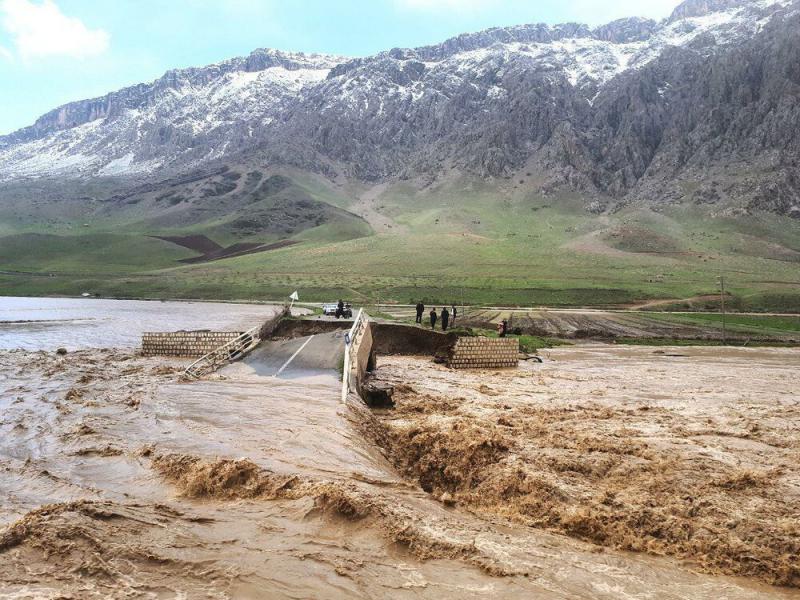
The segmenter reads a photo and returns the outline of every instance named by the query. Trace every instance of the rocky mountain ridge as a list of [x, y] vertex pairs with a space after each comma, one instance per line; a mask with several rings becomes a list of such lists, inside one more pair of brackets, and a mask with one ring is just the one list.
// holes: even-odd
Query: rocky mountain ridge
[[800, 163], [800, 0], [687, 0], [663, 23], [633, 17], [592, 29], [579, 24], [517, 26], [461, 35], [440, 44], [413, 49], [396, 49], [357, 59], [266, 50], [206, 67], [169, 72], [151, 84], [141, 84], [96, 99], [72, 103], [46, 114], [32, 126], [0, 138], [0, 181], [47, 177], [139, 177], [154, 173], [170, 175], [222, 162], [245, 162], [266, 168], [286, 166], [369, 182], [403, 179], [430, 180], [451, 171], [498, 179], [517, 178], [538, 193], [567, 187], [604, 205], [618, 201], [722, 203], [740, 210], [764, 209], [800, 217], [800, 182], [795, 174]]

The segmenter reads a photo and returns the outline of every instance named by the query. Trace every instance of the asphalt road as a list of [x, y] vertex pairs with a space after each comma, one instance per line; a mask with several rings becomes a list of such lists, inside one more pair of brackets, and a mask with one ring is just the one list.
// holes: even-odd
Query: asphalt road
[[260, 378], [277, 378], [287, 380], [331, 379], [338, 382], [339, 376], [338, 368], [344, 351], [344, 331], [337, 331], [287, 340], [270, 341], [263, 343], [243, 359], [225, 367], [219, 373], [230, 379], [249, 380]]

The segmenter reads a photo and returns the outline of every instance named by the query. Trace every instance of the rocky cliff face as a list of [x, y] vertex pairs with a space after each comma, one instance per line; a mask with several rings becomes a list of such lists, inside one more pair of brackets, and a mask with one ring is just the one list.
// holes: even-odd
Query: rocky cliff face
[[741, 0], [686, 0], [674, 10], [668, 21], [672, 22], [689, 18], [705, 16], [715, 12], [721, 12], [735, 9], [741, 4]]
[[454, 170], [497, 179], [535, 170], [540, 191], [563, 186], [606, 201], [723, 203], [744, 210], [762, 208], [799, 216], [800, 100], [800, 0], [687, 0], [663, 23], [633, 17], [593, 29], [579, 24], [518, 26], [465, 34], [431, 47], [392, 50], [370, 57], [354, 59], [259, 50], [249, 56], [202, 68], [170, 72], [157, 81], [56, 109], [25, 129], [0, 139], [0, 180], [57, 175], [131, 177], [156, 171], [173, 173], [225, 161], [250, 161], [263, 166], [286, 165], [368, 181], [422, 177], [429, 179]]

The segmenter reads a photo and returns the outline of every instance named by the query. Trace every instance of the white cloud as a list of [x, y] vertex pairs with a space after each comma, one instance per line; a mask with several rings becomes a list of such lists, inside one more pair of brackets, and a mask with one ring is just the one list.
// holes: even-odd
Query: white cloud
[[0, 0], [0, 13], [2, 26], [11, 37], [17, 54], [24, 60], [58, 56], [74, 58], [86, 58], [104, 53], [109, 45], [109, 34], [101, 29], [89, 29], [80, 19], [64, 15], [53, 0], [43, 0], [39, 3], [31, 0]]
[[0, 58], [10, 61], [13, 60], [13, 56], [10, 50], [2, 46], [0, 46]]

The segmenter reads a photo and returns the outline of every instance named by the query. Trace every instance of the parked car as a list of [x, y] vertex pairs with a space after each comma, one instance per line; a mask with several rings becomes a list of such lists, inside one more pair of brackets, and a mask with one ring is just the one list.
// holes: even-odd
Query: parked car
[[[327, 316], [337, 316], [338, 303], [325, 303], [322, 308], [323, 310], [323, 314]], [[353, 315], [351, 303], [344, 303], [344, 308], [343, 312], [340, 316], [343, 318], [352, 318]]]

